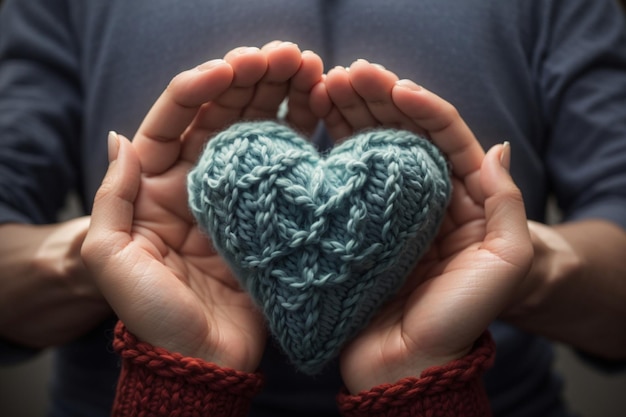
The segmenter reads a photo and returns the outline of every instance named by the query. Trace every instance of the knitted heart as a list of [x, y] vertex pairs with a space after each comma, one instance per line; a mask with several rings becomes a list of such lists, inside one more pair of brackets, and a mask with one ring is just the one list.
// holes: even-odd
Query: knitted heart
[[324, 158], [311, 144], [283, 125], [267, 121], [239, 123], [212, 138], [188, 178], [189, 205], [200, 227], [210, 235], [214, 245], [266, 316], [271, 331], [292, 362], [302, 371], [312, 374], [320, 371], [324, 364], [338, 354], [342, 346], [364, 326], [384, 301], [394, 294], [435, 236], [445, 210], [451, 190], [446, 159], [428, 140], [406, 131], [382, 130], [364, 132], [336, 147]]

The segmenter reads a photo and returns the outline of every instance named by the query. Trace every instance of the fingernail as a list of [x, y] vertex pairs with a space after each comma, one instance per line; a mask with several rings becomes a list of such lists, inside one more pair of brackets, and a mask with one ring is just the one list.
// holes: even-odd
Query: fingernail
[[241, 54], [256, 53], [260, 51], [261, 50], [257, 47], [243, 47], [239, 49], [238, 48], [237, 53]]
[[267, 48], [275, 48], [283, 42], [279, 40], [274, 40], [269, 42], [262, 47]]
[[423, 87], [410, 80], [406, 79], [401, 79], [396, 82], [396, 86], [400, 87], [405, 88], [412, 91], [418, 91], [423, 90]]
[[378, 69], [383, 71], [387, 69], [383, 66], [383, 65], [375, 63], [371, 64]]
[[119, 138], [117, 133], [111, 130], [108, 134], [108, 157], [109, 163], [113, 162], [117, 157], [119, 150]]
[[206, 71], [226, 63], [226, 61], [222, 59], [213, 59], [197, 66], [195, 70], [202, 71]]
[[510, 171], [511, 151], [510, 143], [506, 140], [503, 144], [500, 159], [501, 166], [508, 172]]

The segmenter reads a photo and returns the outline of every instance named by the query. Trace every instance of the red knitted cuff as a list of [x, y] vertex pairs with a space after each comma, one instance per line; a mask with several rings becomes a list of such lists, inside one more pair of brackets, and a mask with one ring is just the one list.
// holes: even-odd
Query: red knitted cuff
[[122, 358], [122, 369], [118, 384], [112, 417], [148, 416], [198, 416], [203, 415], [238, 416], [246, 416], [252, 397], [260, 391], [262, 380], [260, 374], [251, 374], [217, 366], [199, 359], [186, 357], [139, 341], [119, 322], [115, 330], [114, 349]]
[[476, 343], [473, 349], [467, 356], [442, 366], [432, 367], [424, 370], [419, 378], [405, 378], [394, 384], [384, 384], [356, 395], [350, 395], [345, 389], [338, 395], [338, 402], [342, 415], [349, 417], [367, 416], [372, 417], [428, 416], [465, 417], [485, 417], [491, 415], [489, 403], [482, 381], [481, 376], [493, 363], [495, 355], [495, 345], [489, 332], [485, 332]]

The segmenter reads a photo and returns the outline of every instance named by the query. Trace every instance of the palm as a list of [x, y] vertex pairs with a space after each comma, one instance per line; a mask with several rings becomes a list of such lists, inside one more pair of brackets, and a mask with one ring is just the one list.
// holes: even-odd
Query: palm
[[[363, 61], [357, 61], [347, 71], [341, 68], [333, 69], [327, 76], [324, 90], [320, 88], [312, 98], [317, 101], [331, 133], [336, 139], [349, 136], [359, 129], [384, 126], [397, 127], [427, 135], [450, 159], [453, 170], [453, 194], [437, 239], [409, 276], [406, 283], [397, 296], [387, 304], [364, 330], [345, 348], [341, 358], [342, 375], [349, 390], [354, 393], [384, 382], [392, 383], [405, 376], [418, 376], [422, 369], [435, 363], [442, 364], [465, 354], [482, 332], [501, 310], [508, 297], [524, 275], [529, 263], [528, 232], [518, 227], [511, 228], [502, 207], [511, 199], [521, 198], [512, 183], [505, 187], [501, 184], [502, 170], [499, 159], [500, 146], [486, 156], [471, 132], [451, 105], [433, 94], [408, 81], [399, 81], [395, 74]], [[522, 203], [504, 209], [509, 211], [511, 218], [526, 226]]]
[[138, 292], [133, 304], [135, 309], [133, 317], [139, 317], [141, 321], [126, 320], [125, 325], [139, 337], [160, 346], [181, 351], [190, 356], [213, 358], [217, 362], [241, 369], [253, 370], [259, 360], [263, 349], [264, 331], [262, 320], [248, 297], [241, 290], [222, 259], [212, 249], [210, 244], [194, 225], [190, 216], [181, 203], [181, 198], [186, 200], [185, 175], [188, 163], [181, 162], [172, 167], [169, 171], [157, 177], [142, 176], [136, 202], [130, 243], [124, 249], [124, 256], [134, 261], [135, 268], [143, 273], [135, 279], [133, 284], [150, 290]]
[[[454, 213], [478, 211], [472, 200], [463, 200], [462, 207], [451, 207], [446, 213], [441, 230], [428, 252], [410, 274], [398, 295], [381, 310], [366, 329], [343, 351], [342, 364], [342, 373], [347, 386], [366, 387], [368, 380], [395, 382], [400, 377], [393, 372], [410, 357], [422, 357], [426, 354], [434, 356], [452, 357], [466, 346], [457, 347], [456, 336], [467, 329], [450, 329], [459, 322], [457, 314], [463, 305], [472, 306], [471, 288], [459, 283], [459, 274], [463, 281], [469, 272], [481, 261], [476, 258], [477, 248], [485, 235], [484, 218], [467, 216], [461, 223], [456, 222]], [[459, 201], [458, 194], [462, 192], [462, 183], [456, 182], [453, 201]], [[362, 363], [372, 364], [366, 374], [361, 373]], [[454, 344], [447, 340], [451, 335], [455, 335]], [[371, 375], [372, 368], [376, 370], [377, 375]], [[471, 342], [476, 338], [472, 335], [467, 343]]]
[[[95, 203], [91, 237], [83, 249], [97, 273], [102, 291], [129, 330], [141, 339], [184, 355], [199, 357], [241, 370], [253, 371], [259, 363], [265, 342], [265, 330], [259, 313], [247, 295], [240, 289], [225, 263], [194, 223], [187, 205], [186, 176], [199, 154], [208, 136], [240, 118], [260, 118], [275, 117], [280, 102], [287, 96], [294, 100], [288, 117], [304, 129], [311, 129], [313, 115], [303, 104], [311, 86], [321, 79], [322, 63], [315, 54], [302, 54], [294, 44], [271, 43], [262, 49], [242, 48], [227, 53], [224, 60], [212, 61], [199, 68], [182, 73], [175, 77], [143, 121], [131, 145], [124, 141], [120, 142], [120, 157], [113, 172], [119, 178], [113, 193], [105, 183], [98, 192], [106, 203]], [[107, 203], [119, 210], [112, 222], [104, 213]]]
[[[423, 368], [435, 364], [442, 364], [458, 358], [468, 352], [479, 335], [502, 310], [527, 272], [531, 258], [529, 239], [524, 240], [523, 231], [502, 229], [511, 228], [506, 213], [503, 219], [497, 217], [503, 210], [503, 202], [511, 196], [502, 194], [492, 194], [489, 189], [492, 178], [480, 180], [487, 187], [484, 209], [467, 196], [467, 190], [459, 181], [456, 185], [452, 202], [440, 233], [429, 252], [418, 264], [397, 297], [384, 307], [368, 328], [349, 345], [343, 355], [342, 370], [347, 386], [361, 388], [382, 382], [393, 382], [405, 376], [418, 375]], [[488, 167], [481, 169], [481, 176], [488, 178], [491, 174]], [[521, 217], [523, 224], [523, 207], [520, 200], [521, 213], [511, 213], [511, 217]], [[364, 372], [361, 363], [368, 363], [372, 366]]]

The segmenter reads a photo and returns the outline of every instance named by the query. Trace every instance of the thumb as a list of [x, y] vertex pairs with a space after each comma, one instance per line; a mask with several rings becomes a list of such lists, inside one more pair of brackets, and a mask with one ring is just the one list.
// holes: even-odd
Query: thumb
[[482, 247], [496, 254], [503, 260], [519, 268], [526, 273], [532, 260], [533, 252], [522, 193], [513, 180], [509, 172], [511, 153], [510, 143], [506, 142], [490, 149], [486, 155], [482, 164], [480, 174], [481, 187], [483, 191], [486, 222], [486, 234]]
[[96, 194], [92, 211], [90, 227], [81, 251], [86, 264], [98, 263], [116, 253], [130, 241], [130, 234], [132, 226], [134, 210], [134, 202], [138, 192], [141, 172], [139, 160], [129, 140], [111, 131], [108, 138], [109, 158], [109, 167], [101, 185]]

